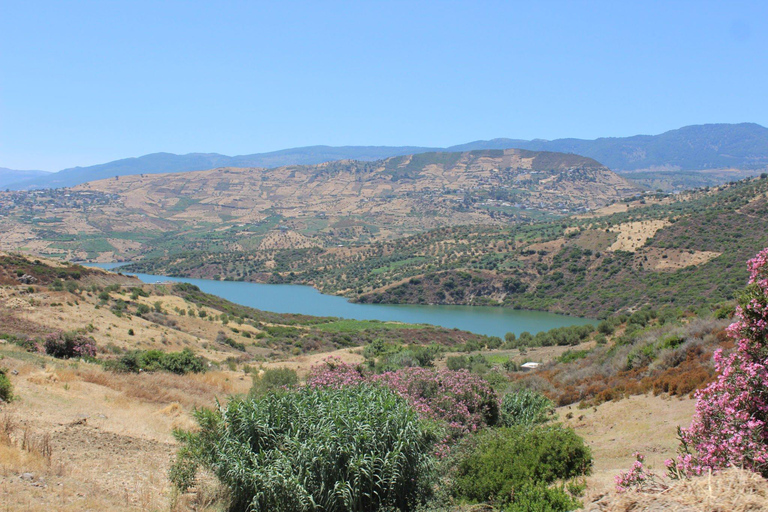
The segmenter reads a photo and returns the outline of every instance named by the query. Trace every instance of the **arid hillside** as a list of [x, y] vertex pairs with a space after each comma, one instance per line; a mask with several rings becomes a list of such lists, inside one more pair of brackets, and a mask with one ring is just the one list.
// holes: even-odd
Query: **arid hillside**
[[619, 311], [632, 311], [647, 304], [656, 307], [700, 307], [709, 303], [732, 299], [746, 279], [746, 270], [739, 264], [768, 244], [768, 179], [754, 178], [727, 185], [676, 195], [647, 195], [618, 202], [591, 212], [547, 222], [500, 226], [457, 226], [441, 228], [389, 241], [343, 247], [276, 249], [253, 251], [181, 252], [145, 260], [127, 268], [148, 273], [280, 283], [293, 282], [314, 285], [323, 292], [340, 294], [365, 303], [396, 303], [495, 305], [528, 309], [547, 310], [587, 316], [606, 316]]
[[61, 256], [70, 259], [97, 259], [102, 261], [135, 258], [145, 254], [174, 252], [184, 248], [211, 250], [250, 250], [284, 248], [320, 247], [387, 239], [443, 226], [471, 224], [506, 224], [585, 212], [636, 193], [639, 189], [597, 162], [577, 155], [516, 150], [490, 150], [461, 153], [430, 153], [391, 158], [375, 162], [341, 161], [309, 166], [292, 166], [273, 169], [225, 168], [197, 172], [124, 176], [83, 184], [72, 189], [0, 193], [0, 250], [24, 249], [40, 254]]

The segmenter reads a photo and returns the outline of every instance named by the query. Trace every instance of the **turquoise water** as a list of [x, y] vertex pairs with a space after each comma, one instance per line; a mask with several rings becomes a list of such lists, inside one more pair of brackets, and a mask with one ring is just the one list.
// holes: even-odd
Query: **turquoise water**
[[[509, 309], [505, 308], [477, 306], [353, 304], [342, 297], [321, 294], [312, 287], [297, 285], [275, 285], [172, 277], [146, 274], [135, 274], [144, 283], [167, 282], [186, 282], [196, 285], [204, 292], [219, 296], [232, 302], [266, 311], [282, 313], [297, 313], [319, 316], [330, 316], [362, 320], [396, 321], [410, 323], [424, 323], [450, 328], [456, 328], [476, 333], [503, 337], [506, 332], [520, 333], [526, 331], [533, 334], [558, 327], [574, 325], [595, 324], [595, 320], [541, 312]], [[85, 264], [94, 267], [113, 269], [122, 264]]]

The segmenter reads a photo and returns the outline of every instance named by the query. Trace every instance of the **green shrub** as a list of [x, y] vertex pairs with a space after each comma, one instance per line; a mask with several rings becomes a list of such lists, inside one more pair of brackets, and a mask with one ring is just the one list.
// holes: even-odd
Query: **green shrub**
[[220, 331], [217, 335], [216, 339], [217, 343], [220, 343], [231, 347], [237, 350], [245, 352], [246, 348], [244, 344], [236, 341], [230, 337], [228, 337], [225, 333]]
[[486, 343], [486, 347], [491, 350], [499, 348], [502, 344], [502, 341], [500, 337], [495, 336], [491, 336], [487, 338]]
[[260, 399], [234, 399], [218, 410], [200, 410], [195, 413], [200, 429], [196, 432], [175, 431], [175, 435], [182, 445], [171, 474], [177, 487], [182, 489], [191, 482], [189, 463], [198, 464], [210, 470], [230, 491], [232, 511], [375, 511], [393, 507], [404, 511], [409, 510], [428, 497], [433, 471], [432, 448], [435, 437], [405, 400], [390, 390], [381, 387], [362, 385], [339, 389], [321, 388], [269, 393]]
[[149, 350], [145, 351], [137, 350], [124, 354], [118, 359], [105, 362], [105, 368], [115, 372], [137, 373], [141, 371], [165, 371], [182, 375], [188, 373], [198, 373], [205, 372], [207, 368], [204, 358], [195, 355], [188, 347], [179, 352], [172, 352], [166, 353], [159, 350]]
[[519, 426], [485, 431], [478, 435], [474, 445], [458, 462], [453, 488], [454, 495], [459, 498], [476, 502], [490, 500], [505, 505], [516, 511], [562, 511], [573, 510], [577, 505], [561, 490], [544, 490], [553, 483], [567, 480], [589, 474], [592, 464], [590, 449], [572, 430], [560, 426], [538, 427]]
[[516, 492], [513, 500], [509, 507], [505, 508], [505, 512], [560, 512], [571, 511], [580, 508], [582, 504], [570, 495], [561, 487], [548, 487], [545, 485], [533, 483], [524, 483]]
[[449, 370], [454, 371], [458, 371], [464, 369], [468, 369], [471, 367], [471, 363], [468, 357], [463, 355], [458, 356], [451, 356], [446, 359], [446, 365]]
[[12, 385], [9, 378], [6, 373], [6, 369], [0, 368], [0, 401], [9, 402], [13, 399], [13, 390]]
[[545, 422], [550, 418], [554, 408], [554, 403], [546, 397], [538, 392], [527, 389], [520, 389], [507, 394], [503, 397], [500, 409], [501, 417], [501, 423], [506, 426], [525, 425], [532, 425]]
[[283, 367], [279, 368], [273, 368], [264, 370], [260, 375], [253, 375], [253, 384], [249, 394], [254, 397], [260, 397], [270, 391], [286, 388], [295, 387], [298, 383], [298, 377], [295, 371], [289, 368]]
[[165, 353], [160, 362], [161, 368], [166, 371], [182, 375], [188, 373], [200, 373], [206, 370], [205, 362], [203, 358], [195, 355], [188, 347], [179, 352], [175, 352]]
[[565, 351], [562, 355], [558, 357], [557, 362], [562, 364], [566, 364], [577, 360], [585, 358], [590, 352], [590, 350], [579, 350], [575, 351], [570, 349]]

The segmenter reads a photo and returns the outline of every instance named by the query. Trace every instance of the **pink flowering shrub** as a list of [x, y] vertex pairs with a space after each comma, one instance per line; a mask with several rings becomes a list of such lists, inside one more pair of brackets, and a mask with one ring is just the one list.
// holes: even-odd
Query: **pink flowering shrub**
[[459, 435], [476, 431], [484, 426], [497, 424], [499, 416], [499, 401], [494, 391], [486, 381], [466, 370], [454, 371], [444, 369], [440, 370], [415, 367], [408, 367], [374, 376], [371, 380], [383, 384], [407, 399], [421, 416], [446, 422], [453, 435]]
[[328, 388], [339, 389], [343, 387], [363, 383], [366, 379], [363, 368], [357, 365], [351, 365], [344, 362], [338, 357], [331, 356], [324, 359], [321, 364], [313, 366], [310, 370], [306, 380], [307, 386], [313, 389], [318, 388]]
[[44, 346], [46, 354], [50, 355], [57, 358], [73, 358], [96, 357], [96, 346], [95, 342], [92, 338], [73, 332], [59, 332], [46, 335], [44, 339]]
[[321, 364], [312, 368], [307, 379], [307, 384], [310, 388], [327, 387], [336, 389], [366, 382], [378, 383], [393, 390], [408, 400], [421, 417], [445, 422], [449, 429], [451, 437], [459, 436], [496, 423], [499, 416], [499, 402], [494, 390], [483, 379], [464, 370], [460, 371], [440, 370], [415, 367], [409, 367], [377, 375], [367, 375], [361, 367], [347, 364], [337, 358], [329, 357]]
[[633, 455], [636, 459], [629, 471], [625, 472], [623, 471], [614, 477], [617, 492], [622, 493], [634, 489], [641, 489], [651, 483], [656, 481], [657, 477], [652, 471], [644, 465], [645, 456], [636, 451]]
[[681, 455], [675, 460], [668, 460], [666, 464], [672, 475], [695, 475], [732, 466], [743, 467], [768, 476], [768, 348], [768, 247], [747, 263], [750, 273], [749, 285], [736, 310], [737, 321], [729, 326], [728, 333], [736, 343], [736, 349], [729, 356], [724, 356], [721, 349], [716, 352], [714, 358], [718, 379], [697, 393], [696, 413], [690, 426], [679, 431], [681, 442]]

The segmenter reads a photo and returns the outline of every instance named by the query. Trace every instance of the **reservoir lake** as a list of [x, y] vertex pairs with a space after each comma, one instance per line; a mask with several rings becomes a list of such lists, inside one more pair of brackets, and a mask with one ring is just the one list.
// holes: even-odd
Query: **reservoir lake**
[[[480, 334], [503, 337], [508, 331], [517, 334], [527, 331], [533, 334], [554, 328], [573, 325], [596, 324], [595, 320], [551, 313], [485, 306], [421, 305], [355, 304], [342, 297], [322, 294], [310, 286], [284, 284], [278, 285], [173, 277], [158, 275], [130, 273], [145, 283], [184, 282], [196, 285], [204, 292], [212, 294], [238, 304], [266, 311], [281, 313], [297, 313], [316, 316], [330, 316], [350, 319], [392, 321], [419, 324], [428, 324], [450, 328], [456, 328]], [[87, 263], [83, 265], [111, 270], [116, 269], [125, 263], [110, 263], [104, 264]]]

